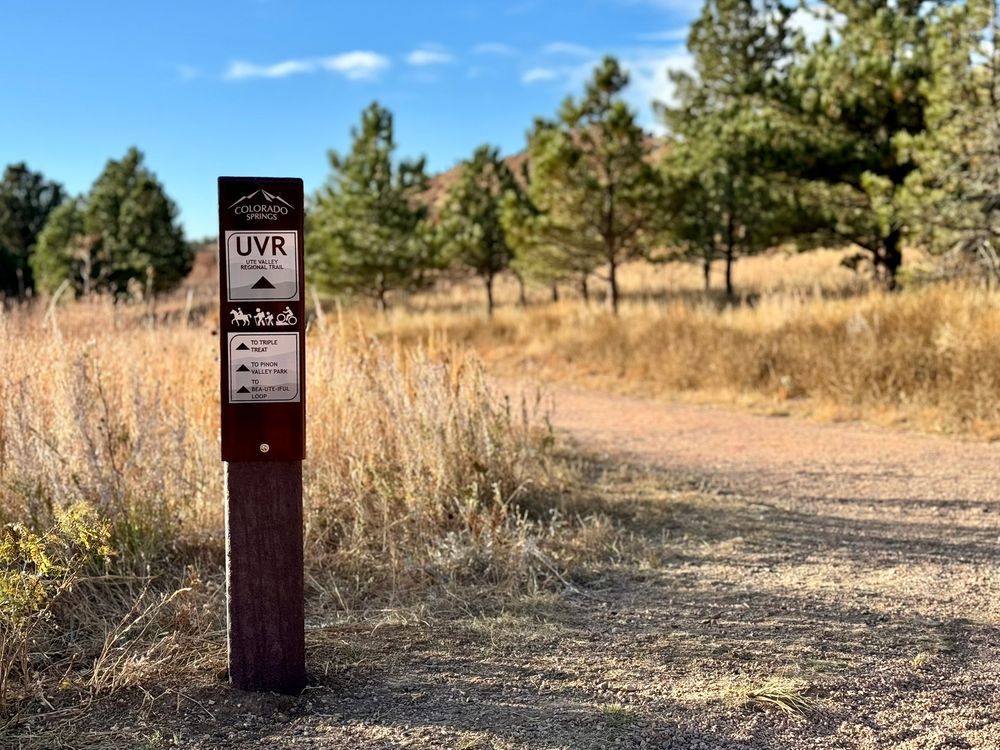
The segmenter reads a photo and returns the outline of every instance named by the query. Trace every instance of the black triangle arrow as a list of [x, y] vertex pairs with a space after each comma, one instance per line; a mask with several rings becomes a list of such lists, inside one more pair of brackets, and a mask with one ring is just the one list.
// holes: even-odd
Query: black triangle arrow
[[241, 393], [245, 394], [246, 393], [250, 393], [250, 392], [245, 386], [238, 389], [237, 393]]
[[250, 372], [249, 368], [244, 364], [237, 368], [237, 372]]
[[245, 343], [241, 343], [240, 345], [235, 348], [238, 350], [244, 350], [248, 351], [250, 349], [249, 348]]
[[277, 288], [264, 276], [261, 276], [259, 280], [252, 285], [251, 289], [273, 289]]

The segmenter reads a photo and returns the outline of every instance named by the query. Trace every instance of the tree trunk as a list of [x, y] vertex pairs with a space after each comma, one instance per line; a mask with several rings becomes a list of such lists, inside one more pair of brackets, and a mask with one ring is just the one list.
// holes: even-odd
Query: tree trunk
[[617, 315], [619, 311], [619, 289], [617, 279], [617, 265], [614, 260], [610, 260], [608, 266], [608, 281], [611, 307], [613, 314]]
[[725, 285], [727, 298], [731, 303], [735, 298], [732, 277], [732, 268], [735, 256], [736, 230], [736, 221], [734, 215], [734, 189], [731, 179], [726, 182], [726, 204], [728, 208], [726, 212], [727, 217], [725, 237], [726, 241], [725, 259], [726, 263], [725, 274]]
[[559, 292], [557, 284], [553, 283], [551, 286], [551, 298], [554, 303], [559, 302]]
[[712, 262], [710, 257], [706, 256], [703, 260], [703, 267], [704, 289], [707, 293], [710, 289], [710, 282], [711, 266]]
[[377, 308], [379, 312], [384, 313], [388, 311], [388, 303], [386, 297], [386, 290], [380, 287], [377, 292], [376, 301]]
[[18, 290], [18, 301], [24, 301], [26, 291], [24, 279], [24, 269], [19, 265], [16, 271]]
[[734, 252], [732, 246], [727, 246], [726, 254], [725, 277], [726, 296], [731, 301], [735, 298], [734, 287], [732, 279], [732, 272], [734, 260]]
[[494, 311], [494, 299], [493, 290], [494, 276], [491, 272], [484, 277], [484, 282], [486, 291], [487, 303], [487, 311], [488, 317], [492, 318]]
[[893, 228], [883, 241], [883, 254], [880, 260], [884, 273], [883, 283], [887, 291], [894, 291], [898, 289], [897, 273], [902, 263], [901, 236], [901, 230]]
[[590, 299], [589, 295], [588, 274], [584, 272], [581, 275], [579, 285], [581, 297], [585, 304], [589, 304]]
[[724, 253], [725, 267], [725, 289], [727, 300], [731, 303], [735, 298], [732, 276], [732, 272], [735, 255], [735, 232], [733, 218], [730, 213], [727, 223], [726, 232], [726, 245]]
[[93, 273], [92, 255], [88, 250], [83, 257], [83, 261], [81, 273], [82, 279], [82, 293], [84, 297], [89, 299], [92, 292], [92, 271]]
[[519, 298], [518, 303], [521, 308], [527, 307], [526, 286], [523, 276], [517, 272], [513, 272], [519, 286]]

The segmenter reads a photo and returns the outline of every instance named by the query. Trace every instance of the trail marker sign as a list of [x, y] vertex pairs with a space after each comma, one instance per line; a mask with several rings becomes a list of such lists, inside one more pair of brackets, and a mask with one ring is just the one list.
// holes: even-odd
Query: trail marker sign
[[304, 217], [303, 185], [301, 179], [224, 177], [218, 179], [219, 209], [221, 449], [225, 468], [227, 611], [230, 680], [237, 689], [297, 693], [305, 686], [302, 514], [302, 461], [305, 456], [305, 324], [303, 263]]
[[305, 442], [303, 224], [303, 186], [299, 179], [220, 177], [219, 181], [222, 396], [222, 456], [224, 461], [303, 461]]

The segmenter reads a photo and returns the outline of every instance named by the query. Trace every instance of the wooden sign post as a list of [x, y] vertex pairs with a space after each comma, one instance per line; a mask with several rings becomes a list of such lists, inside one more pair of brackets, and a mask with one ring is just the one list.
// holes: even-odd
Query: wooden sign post
[[221, 438], [225, 475], [226, 555], [229, 675], [235, 688], [297, 694], [305, 686], [302, 515], [302, 463], [305, 453], [305, 329], [303, 249], [303, 185], [301, 179], [220, 177], [218, 183], [219, 207], [221, 391]]

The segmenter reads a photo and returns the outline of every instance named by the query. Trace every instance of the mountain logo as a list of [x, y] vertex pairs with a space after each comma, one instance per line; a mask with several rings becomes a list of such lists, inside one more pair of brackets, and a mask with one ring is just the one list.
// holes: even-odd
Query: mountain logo
[[241, 197], [230, 205], [228, 209], [238, 216], [243, 216], [248, 221], [264, 220], [275, 221], [288, 214], [295, 207], [278, 195], [267, 191], [261, 188], [247, 195]]

